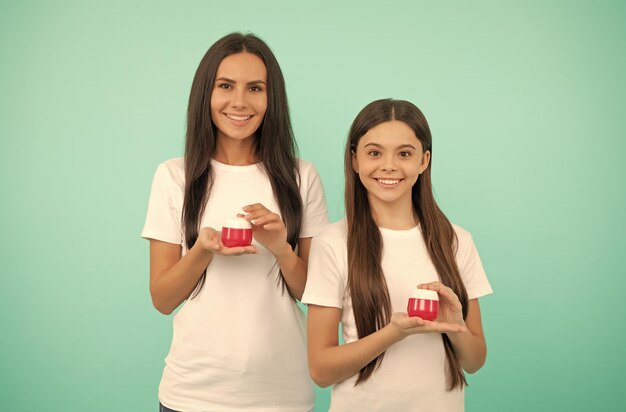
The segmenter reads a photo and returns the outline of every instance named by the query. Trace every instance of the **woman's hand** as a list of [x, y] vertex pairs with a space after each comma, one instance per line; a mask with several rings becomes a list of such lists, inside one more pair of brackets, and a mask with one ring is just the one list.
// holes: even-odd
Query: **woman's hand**
[[210, 227], [204, 227], [199, 231], [197, 242], [203, 249], [213, 253], [226, 256], [248, 254], [252, 254], [256, 253], [256, 248], [252, 245], [241, 247], [228, 247], [223, 244], [221, 240], [221, 233]]
[[462, 306], [457, 296], [452, 289], [442, 284], [441, 282], [437, 281], [425, 284], [421, 284], [416, 287], [419, 289], [424, 289], [436, 291], [439, 297], [439, 306], [438, 315], [436, 321], [465, 326], [465, 322], [463, 318]]
[[279, 215], [272, 212], [260, 203], [244, 206], [243, 211], [247, 213], [243, 217], [252, 223], [253, 235], [254, 239], [270, 251], [276, 257], [290, 250], [291, 246], [287, 242], [287, 231], [284, 223]]

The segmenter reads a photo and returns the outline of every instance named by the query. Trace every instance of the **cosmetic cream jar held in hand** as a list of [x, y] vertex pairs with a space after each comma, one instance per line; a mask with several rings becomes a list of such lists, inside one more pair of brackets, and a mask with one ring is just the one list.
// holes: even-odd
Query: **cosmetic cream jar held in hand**
[[408, 302], [407, 311], [409, 317], [419, 317], [425, 320], [433, 321], [437, 318], [439, 303], [438, 295], [436, 291], [423, 289], [415, 289], [411, 294]]
[[241, 247], [250, 245], [252, 241], [252, 228], [250, 222], [243, 218], [230, 218], [225, 221], [221, 234], [221, 239], [223, 244], [228, 247]]

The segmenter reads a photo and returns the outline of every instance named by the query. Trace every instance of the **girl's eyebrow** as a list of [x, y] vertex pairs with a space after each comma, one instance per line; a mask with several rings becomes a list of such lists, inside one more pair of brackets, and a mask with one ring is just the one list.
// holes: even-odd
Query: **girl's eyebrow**
[[[221, 78], [217, 78], [216, 81], [224, 81], [230, 83], [238, 83], [234, 80], [230, 79], [226, 77], [219, 77]], [[262, 80], [255, 80], [247, 83], [247, 85], [252, 85], [261, 84], [265, 85], [265, 82]]]
[[[415, 146], [414, 146], [410, 144], [404, 144], [399, 146], [395, 149], [399, 149], [410, 148], [416, 150]], [[373, 146], [377, 148], [383, 148], [383, 146], [377, 143], [369, 143], [364, 146], [364, 147]]]

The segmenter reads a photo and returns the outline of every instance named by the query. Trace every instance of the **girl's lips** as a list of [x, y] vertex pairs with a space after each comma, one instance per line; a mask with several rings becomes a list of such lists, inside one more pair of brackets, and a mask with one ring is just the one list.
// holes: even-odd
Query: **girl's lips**
[[402, 179], [376, 178], [375, 179], [381, 186], [386, 187], [394, 187], [398, 185]]

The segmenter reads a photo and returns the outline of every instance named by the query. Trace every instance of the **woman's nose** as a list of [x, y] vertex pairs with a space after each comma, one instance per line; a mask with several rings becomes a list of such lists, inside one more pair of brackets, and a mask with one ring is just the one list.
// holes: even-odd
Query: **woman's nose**
[[239, 90], [235, 90], [234, 94], [233, 92], [232, 106], [237, 108], [246, 107], [247, 103], [245, 89], [241, 89]]

